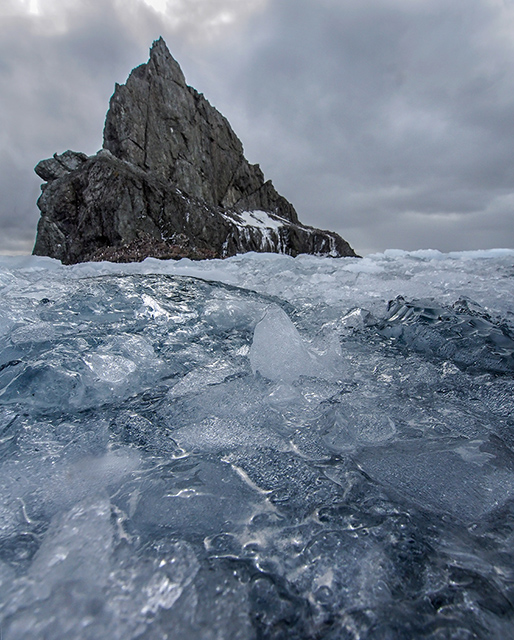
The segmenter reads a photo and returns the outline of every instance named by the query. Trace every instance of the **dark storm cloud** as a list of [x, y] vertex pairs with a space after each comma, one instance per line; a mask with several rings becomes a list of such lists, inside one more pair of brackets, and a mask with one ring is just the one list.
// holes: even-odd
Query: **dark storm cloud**
[[92, 154], [101, 144], [101, 125], [106, 105], [113, 88], [113, 78], [120, 75], [126, 64], [126, 52], [134, 43], [129, 42], [125, 32], [116, 30], [117, 16], [108, 3], [98, 3], [88, 3], [88, 11], [67, 11], [64, 24], [30, 15], [0, 15], [0, 85], [2, 89], [0, 100], [0, 225], [3, 232], [0, 237], [0, 251], [31, 250], [38, 215], [35, 203], [38, 196], [40, 181], [33, 172], [33, 167], [40, 159], [69, 148], [82, 149]]
[[[363, 250], [397, 246], [409, 248], [432, 245], [447, 249], [474, 246], [514, 244], [514, 217], [506, 228], [502, 221], [511, 214], [502, 196], [514, 190], [514, 61], [512, 44], [501, 30], [512, 25], [512, 13], [499, 3], [474, 0], [449, 2], [436, 0], [414, 2], [381, 0], [376, 2], [283, 0], [270, 5], [270, 12], [252, 27], [260, 36], [255, 38], [244, 65], [231, 70], [232, 95], [245, 103], [239, 109], [246, 112], [247, 128], [260, 127], [260, 136], [245, 135], [247, 149], [261, 164], [309, 222], [338, 229]], [[470, 223], [482, 214], [487, 220], [488, 234], [482, 235], [481, 225]], [[493, 232], [498, 219], [498, 234]]]
[[[131, 68], [145, 61], [152, 40], [162, 34], [186, 73], [187, 79], [226, 115], [243, 142], [250, 161], [260, 163], [267, 177], [294, 203], [305, 223], [336, 229], [362, 253], [396, 246], [408, 249], [431, 246], [445, 250], [514, 245], [514, 37], [514, 8], [499, 0], [321, 0], [229, 0], [169, 1], [167, 14], [159, 14], [141, 0], [91, 0], [87, 3], [54, 0], [55, 18], [0, 14], [0, 147], [0, 224], [4, 232], [0, 250], [28, 247], [34, 236], [37, 214], [34, 204], [39, 182], [31, 170], [38, 160], [70, 147], [92, 153], [100, 147], [103, 121], [115, 80], [123, 83]], [[9, 0], [14, 8], [20, 0]]]
[[70, 148], [92, 154], [101, 147], [103, 122], [115, 82], [124, 82], [131, 69], [147, 60], [149, 47], [154, 39], [164, 34], [178, 59], [188, 45], [192, 51], [204, 40], [208, 42], [223, 30], [225, 22], [237, 21], [261, 5], [263, 0], [249, 0], [242, 8], [237, 0], [173, 0], [167, 15], [160, 14], [141, 0], [89, 0], [85, 2], [70, 0], [42, 0], [31, 3], [41, 8], [39, 16], [25, 11], [30, 4], [29, 0], [4, 0], [5, 4], [0, 4], [0, 172], [0, 252], [31, 251], [38, 217], [36, 205], [40, 182], [32, 170], [39, 160]]

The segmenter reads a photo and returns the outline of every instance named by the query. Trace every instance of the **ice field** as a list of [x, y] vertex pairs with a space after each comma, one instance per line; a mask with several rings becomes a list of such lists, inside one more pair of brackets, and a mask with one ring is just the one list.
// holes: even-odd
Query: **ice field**
[[362, 259], [250, 254], [219, 261], [147, 261], [137, 264], [90, 263], [68, 267], [45, 257], [0, 258], [0, 638], [60, 640], [282, 639], [465, 640], [514, 638], [514, 250], [454, 253], [389, 251]]

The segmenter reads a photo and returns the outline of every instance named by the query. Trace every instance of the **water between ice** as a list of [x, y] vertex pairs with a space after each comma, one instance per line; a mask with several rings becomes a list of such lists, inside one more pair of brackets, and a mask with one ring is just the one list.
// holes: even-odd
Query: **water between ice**
[[6, 259], [1, 263], [0, 356], [0, 627], [3, 640], [27, 638], [69, 639], [258, 638], [361, 638], [378, 639], [509, 638], [514, 632], [514, 303], [514, 251], [443, 255], [433, 252], [390, 252], [362, 260], [253, 255], [200, 263], [147, 261], [140, 265], [81, 265], [67, 269], [48, 259]]

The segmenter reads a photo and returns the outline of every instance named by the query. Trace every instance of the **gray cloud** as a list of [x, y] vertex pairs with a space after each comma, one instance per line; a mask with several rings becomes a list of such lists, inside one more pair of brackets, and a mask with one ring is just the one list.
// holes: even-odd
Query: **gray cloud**
[[428, 247], [446, 250], [514, 246], [514, 79], [514, 7], [496, 0], [355, 0], [203, 0], [194, 3], [168, 0], [166, 13], [157, 12], [141, 0], [92, 0], [86, 3], [53, 0], [52, 7], [59, 19], [15, 14], [20, 0], [10, 0], [11, 16], [0, 14], [0, 81], [5, 88], [0, 97], [0, 224], [4, 231], [0, 251], [30, 248], [38, 215], [34, 204], [39, 182], [31, 171], [37, 160], [70, 147], [92, 153], [100, 147], [103, 121], [114, 82], [123, 82], [131, 68], [145, 61], [152, 40], [162, 34], [193, 85], [228, 117], [252, 162], [258, 162], [280, 191], [294, 203], [303, 221], [339, 231], [360, 253], [394, 247], [410, 249]]
[[[338, 229], [362, 250], [380, 249], [386, 246], [460, 248], [514, 244], [514, 223], [506, 229], [498, 217], [498, 234], [494, 233], [497, 212], [492, 202], [514, 189], [514, 147], [510, 140], [514, 122], [512, 45], [498, 36], [511, 14], [502, 5], [484, 1], [448, 2], [430, 0], [411, 3], [392, 1], [369, 2], [284, 0], [271, 6], [275, 16], [266, 15], [268, 35], [254, 48], [244, 67], [231, 71], [233, 95], [244, 104], [248, 122], [261, 127], [263, 136], [245, 136], [251, 155], [269, 160], [275, 182], [294, 201], [305, 220]], [[463, 214], [488, 218], [487, 233], [473, 232]], [[430, 225], [446, 215], [445, 238], [438, 231], [430, 234]]]

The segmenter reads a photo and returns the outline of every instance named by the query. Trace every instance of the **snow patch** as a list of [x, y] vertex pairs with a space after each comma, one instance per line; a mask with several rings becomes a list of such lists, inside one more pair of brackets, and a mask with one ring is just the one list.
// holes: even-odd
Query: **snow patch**
[[289, 222], [288, 221], [277, 216], [272, 217], [266, 212], [258, 210], [257, 210], [234, 213], [233, 216], [223, 215], [226, 219], [240, 227], [252, 227], [262, 229], [273, 229], [277, 230]]

